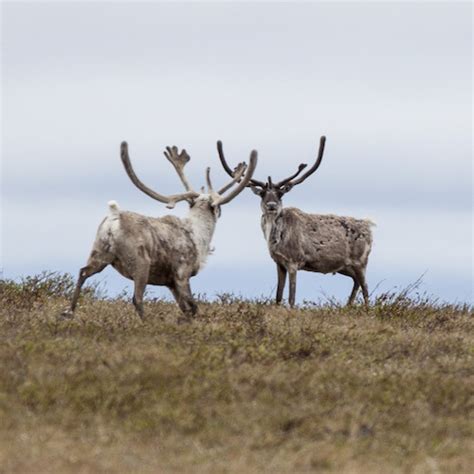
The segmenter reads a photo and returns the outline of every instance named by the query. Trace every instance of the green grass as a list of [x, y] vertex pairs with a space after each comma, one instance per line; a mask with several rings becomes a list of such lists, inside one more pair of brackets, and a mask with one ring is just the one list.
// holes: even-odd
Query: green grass
[[226, 296], [218, 303], [200, 302], [200, 316], [190, 325], [177, 325], [178, 309], [174, 304], [160, 301], [146, 303], [146, 321], [142, 324], [128, 301], [99, 299], [92, 287], [86, 293], [73, 320], [58, 320], [57, 316], [66, 305], [73, 285], [69, 276], [43, 274], [18, 283], [2, 280], [0, 286], [0, 473], [36, 473], [213, 472], [217, 473], [296, 472], [401, 473], [471, 472], [474, 461], [473, 425], [474, 359], [472, 307], [440, 304], [419, 296], [412, 298], [405, 292], [381, 296], [367, 312], [362, 306], [346, 309], [333, 304], [292, 310], [260, 302], [249, 302]]

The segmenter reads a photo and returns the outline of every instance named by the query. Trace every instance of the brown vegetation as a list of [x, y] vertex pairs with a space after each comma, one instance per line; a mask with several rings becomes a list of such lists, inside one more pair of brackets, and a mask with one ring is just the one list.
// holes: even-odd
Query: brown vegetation
[[176, 325], [179, 310], [175, 304], [162, 301], [147, 301], [145, 323], [141, 322], [127, 299], [100, 300], [92, 289], [85, 293], [74, 320], [57, 320], [74, 285], [68, 276], [44, 275], [19, 282], [0, 280], [0, 473], [201, 472], [229, 473], [284, 472], [416, 473], [471, 472], [473, 464], [473, 315], [471, 307], [438, 304], [419, 296], [410, 298], [406, 292], [381, 296], [367, 311], [363, 307], [343, 308], [333, 304], [291, 310], [256, 301], [250, 302], [223, 295], [218, 303], [200, 302], [200, 316], [190, 324]]

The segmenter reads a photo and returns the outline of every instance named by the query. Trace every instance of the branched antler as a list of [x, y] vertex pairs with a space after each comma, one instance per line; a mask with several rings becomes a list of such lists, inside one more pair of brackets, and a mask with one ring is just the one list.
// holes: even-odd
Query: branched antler
[[[133, 170], [128, 152], [128, 145], [124, 141], [121, 146], [121, 158], [127, 174], [135, 186], [136, 186], [143, 192], [154, 199], [166, 204], [169, 209], [173, 208], [177, 202], [198, 198], [200, 194], [192, 189], [184, 174], [183, 169], [185, 165], [189, 162], [190, 158], [184, 148], [179, 154], [176, 146], [166, 148], [165, 155], [167, 159], [171, 162], [188, 192], [169, 196], [162, 195], [151, 189], [141, 182]], [[255, 170], [257, 162], [257, 151], [252, 151], [250, 157], [250, 163], [248, 167], [245, 163], [240, 163], [232, 174], [232, 181], [220, 189], [218, 192], [214, 191], [210, 177], [210, 167], [206, 171], [206, 178], [209, 194], [213, 195], [213, 201], [215, 205], [222, 205], [228, 203], [233, 199], [248, 185]], [[223, 194], [233, 187], [233, 189], [225, 195]]]
[[[184, 200], [196, 198], [199, 194], [190, 189], [185, 193], [168, 196], [162, 195], [149, 188], [139, 180], [132, 167], [128, 151], [128, 146], [126, 142], [122, 142], [121, 147], [121, 159], [127, 174], [132, 182], [137, 187], [143, 192], [152, 198], [166, 204], [169, 209], [173, 208], [177, 202]], [[189, 161], [189, 155], [187, 161]]]
[[[212, 194], [217, 201], [218, 201], [220, 205], [224, 203], [228, 202], [236, 196], [246, 186], [238, 186], [234, 195], [234, 191], [229, 194], [233, 196], [231, 198], [225, 197], [225, 202], [223, 194], [227, 191], [235, 185], [233, 184], [239, 183], [241, 180], [247, 167], [247, 163], [243, 162], [239, 163], [235, 170], [233, 179], [231, 181], [216, 192], [213, 188], [212, 183], [210, 177], [210, 166], [206, 170], [206, 180], [208, 188], [209, 194]], [[250, 178], [255, 168], [257, 158], [256, 151], [255, 154], [251, 154], [251, 163], [250, 163], [253, 168], [250, 169], [251, 173], [247, 175], [247, 183]]]
[[307, 167], [307, 164], [301, 163], [299, 166], [297, 171], [292, 175], [290, 177], [283, 180], [275, 184], [275, 187], [281, 187], [287, 184], [293, 179], [297, 177], [302, 171], [304, 169]]
[[184, 173], [184, 166], [190, 161], [190, 157], [184, 148], [181, 152], [182, 153], [178, 153], [178, 148], [175, 146], [171, 147], [166, 147], [164, 154], [168, 160], [172, 164], [179, 176], [187, 192], [188, 191], [193, 191], [193, 190]]
[[243, 175], [247, 167], [246, 163], [244, 162], [243, 162], [238, 164], [233, 173], [234, 176], [232, 180], [226, 185], [219, 189], [218, 194], [222, 195], [224, 193], [234, 185], [234, 183], [239, 182]]
[[[229, 176], [233, 177], [237, 170], [237, 168], [232, 171], [225, 158], [223, 150], [222, 142], [220, 140], [217, 142], [217, 146], [219, 158], [224, 169]], [[250, 184], [257, 186], [264, 187], [265, 183], [256, 180], [252, 178], [251, 180], [250, 178]]]
[[[320, 145], [317, 159], [313, 166], [300, 177], [296, 179], [308, 165], [301, 162], [297, 171], [289, 177], [274, 184], [269, 176], [267, 183], [251, 178], [249, 181], [249, 185], [257, 186], [263, 188], [268, 188], [278, 189], [284, 193], [289, 191], [293, 186], [299, 184], [316, 171], [321, 163], [325, 146], [326, 137], [323, 135], [320, 139]], [[217, 146], [219, 158], [222, 165], [227, 174], [233, 177], [236, 170], [232, 171], [225, 158], [221, 141], [217, 141]]]
[[312, 167], [302, 176], [298, 179], [294, 181], [291, 182], [292, 186], [299, 184], [302, 182], [317, 170], [321, 163], [323, 157], [325, 145], [326, 138], [325, 136], [321, 136], [317, 160], [316, 161]]
[[[236, 183], [239, 183], [226, 195], [221, 195], [217, 202], [214, 203], [220, 205], [225, 204], [229, 202], [233, 199], [250, 183], [251, 179], [256, 167], [257, 163], [257, 151], [253, 150], [251, 153], [248, 167], [243, 163], [239, 164], [234, 174], [232, 182], [230, 184], [231, 186]], [[228, 185], [223, 187], [220, 191], [224, 192], [228, 187]], [[242, 176], [245, 170], [247, 171], [243, 177]]]

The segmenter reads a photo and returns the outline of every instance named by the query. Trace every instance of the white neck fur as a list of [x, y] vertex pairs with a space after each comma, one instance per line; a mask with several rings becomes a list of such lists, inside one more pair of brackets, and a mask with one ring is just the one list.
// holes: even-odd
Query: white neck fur
[[200, 271], [206, 263], [207, 258], [210, 252], [210, 245], [214, 232], [217, 218], [212, 210], [208, 208], [204, 208], [196, 205], [190, 209], [187, 219], [190, 225], [192, 232], [192, 236], [197, 250], [200, 267]]
[[272, 234], [272, 230], [274, 227], [279, 216], [275, 214], [265, 213], [263, 213], [261, 217], [261, 225], [264, 236], [267, 242], [267, 244], [270, 248]]

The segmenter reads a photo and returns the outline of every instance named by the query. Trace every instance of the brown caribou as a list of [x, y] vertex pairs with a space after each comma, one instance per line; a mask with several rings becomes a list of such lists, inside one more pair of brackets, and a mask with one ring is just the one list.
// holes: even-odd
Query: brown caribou
[[[372, 243], [371, 221], [327, 214], [310, 214], [293, 207], [283, 208], [282, 197], [313, 174], [321, 164], [325, 146], [326, 138], [321, 136], [318, 155], [314, 165], [301, 175], [307, 164], [300, 164], [297, 171], [288, 178], [275, 182], [269, 176], [266, 182], [250, 179], [248, 185], [261, 199], [261, 227], [268, 245], [269, 252], [277, 267], [278, 280], [276, 303], [281, 304], [287, 273], [289, 274], [289, 303], [292, 308], [295, 304], [297, 271], [302, 270], [321, 273], [337, 273], [353, 278], [353, 288], [348, 300], [348, 306], [353, 303], [359, 288], [361, 288], [366, 306], [370, 302], [365, 274]], [[236, 176], [236, 172], [231, 169], [225, 158], [221, 141], [217, 141], [217, 146], [219, 158], [224, 169], [230, 176]]]

